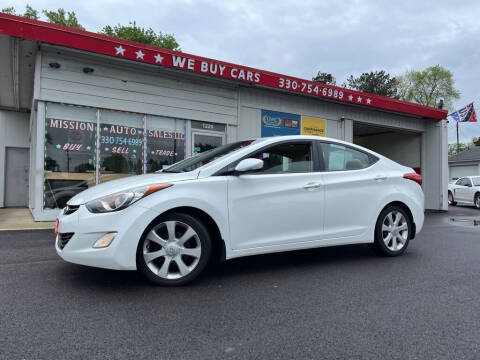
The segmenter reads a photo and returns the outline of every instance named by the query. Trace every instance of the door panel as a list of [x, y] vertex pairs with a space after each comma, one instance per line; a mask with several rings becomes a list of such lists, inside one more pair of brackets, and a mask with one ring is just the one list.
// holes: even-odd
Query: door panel
[[228, 181], [230, 234], [233, 249], [243, 249], [274, 245], [289, 244], [297, 242], [317, 240], [322, 237], [324, 212], [323, 207], [324, 193], [321, 173], [286, 173], [284, 174], [258, 174], [234, 176], [230, 176]]
[[29, 148], [22, 148], [6, 147], [6, 167], [5, 190], [5, 207], [15, 207], [19, 206], [23, 207], [28, 205], [28, 186], [29, 152]]
[[325, 203], [325, 225], [324, 229], [326, 238], [333, 238], [360, 235], [369, 227], [376, 214], [381, 197], [385, 195], [387, 180], [374, 180], [381, 173], [373, 168], [363, 169], [364, 170], [350, 171], [328, 172], [324, 173]]

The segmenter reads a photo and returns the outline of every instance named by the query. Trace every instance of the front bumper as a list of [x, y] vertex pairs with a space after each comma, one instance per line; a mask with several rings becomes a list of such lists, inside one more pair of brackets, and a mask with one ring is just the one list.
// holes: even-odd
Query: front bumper
[[[139, 241], [145, 229], [159, 214], [155, 211], [138, 206], [135, 204], [121, 211], [99, 214], [90, 213], [83, 204], [72, 214], [64, 215], [63, 211], [58, 217], [59, 223], [58, 230], [59, 234], [56, 239], [55, 246], [57, 253], [62, 259], [73, 263], [96, 267], [120, 270], [136, 270], [136, 252]], [[116, 236], [109, 246], [105, 248], [93, 248], [93, 244], [101, 237], [109, 232], [117, 232]], [[62, 249], [59, 245], [60, 234], [74, 233]]]

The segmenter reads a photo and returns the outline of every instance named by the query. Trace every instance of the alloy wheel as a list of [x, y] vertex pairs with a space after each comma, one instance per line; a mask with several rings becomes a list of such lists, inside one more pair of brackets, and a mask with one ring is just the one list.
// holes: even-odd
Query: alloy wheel
[[385, 217], [382, 224], [382, 239], [389, 250], [394, 251], [398, 251], [402, 249], [405, 245], [408, 239], [409, 233], [408, 223], [406, 217], [400, 212], [395, 210], [388, 213]]
[[195, 269], [199, 262], [202, 251], [200, 239], [196, 231], [189, 225], [179, 221], [165, 221], [155, 226], [147, 235], [143, 245], [143, 256], [145, 263], [152, 272], [163, 279], [180, 279], [191, 273]]
[[479, 208], [480, 210], [480, 197], [478, 194], [475, 198], [475, 204], [476, 208]]
[[452, 193], [449, 192], [448, 195], [448, 201], [449, 205], [452, 205], [453, 203], [453, 197]]

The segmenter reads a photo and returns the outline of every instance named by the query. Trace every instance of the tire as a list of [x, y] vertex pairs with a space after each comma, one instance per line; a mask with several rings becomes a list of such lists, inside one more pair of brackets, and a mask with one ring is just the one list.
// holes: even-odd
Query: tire
[[474, 200], [474, 204], [477, 209], [480, 209], [480, 193], [476, 193], [478, 194], [475, 194]]
[[375, 228], [375, 237], [374, 246], [378, 253], [385, 256], [393, 257], [403, 254], [408, 246], [410, 240], [413, 227], [409, 218], [404, 209], [396, 205], [392, 205], [384, 209], [378, 217]]
[[157, 285], [172, 286], [184, 285], [191, 282], [199, 276], [208, 264], [212, 250], [212, 243], [210, 235], [205, 225], [194, 217], [184, 213], [172, 213], [158, 220], [154, 225], [149, 227], [139, 243], [137, 250], [137, 268], [148, 280]]
[[448, 204], [454, 206], [456, 206], [457, 202], [454, 201], [454, 199], [453, 195], [451, 191], [448, 191]]

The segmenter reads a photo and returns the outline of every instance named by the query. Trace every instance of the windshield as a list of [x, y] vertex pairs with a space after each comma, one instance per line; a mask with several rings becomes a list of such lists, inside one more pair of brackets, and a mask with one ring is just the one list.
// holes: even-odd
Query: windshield
[[480, 177], [474, 177], [472, 179], [474, 187], [475, 186], [480, 186]]
[[187, 172], [192, 171], [198, 168], [221, 158], [224, 156], [242, 148], [251, 144], [257, 140], [245, 140], [247, 141], [242, 141], [228, 144], [203, 152], [192, 157], [188, 158], [176, 163], [161, 172], [174, 173], [183, 172]]

